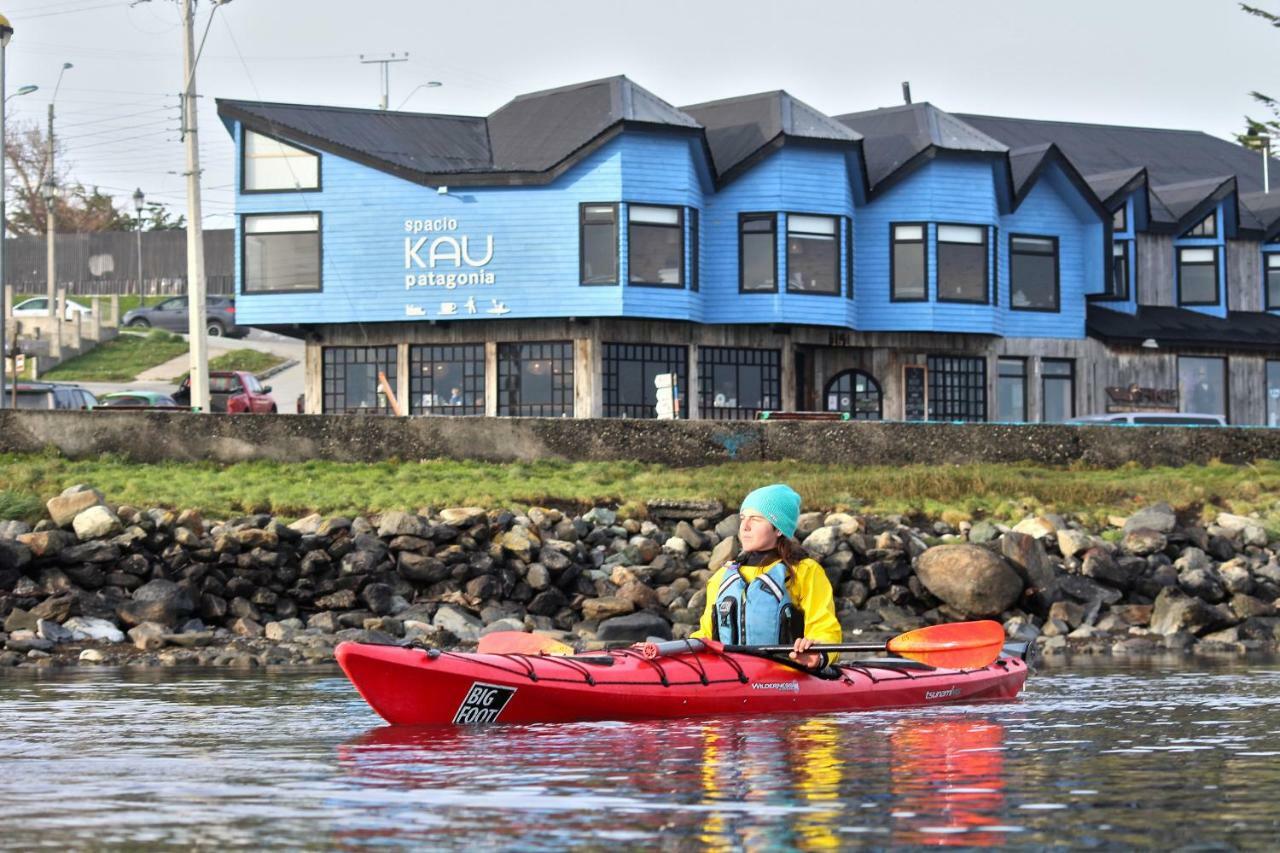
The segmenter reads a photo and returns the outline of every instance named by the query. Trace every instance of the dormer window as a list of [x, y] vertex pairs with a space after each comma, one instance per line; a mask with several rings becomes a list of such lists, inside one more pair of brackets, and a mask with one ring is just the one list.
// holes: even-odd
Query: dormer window
[[1177, 259], [1178, 285], [1178, 305], [1218, 305], [1218, 247], [1208, 248], [1179, 248]]
[[1120, 233], [1127, 231], [1127, 206], [1123, 205], [1113, 213], [1113, 232]]
[[318, 154], [247, 129], [243, 131], [242, 191], [247, 192], [272, 192], [314, 190], [320, 189], [320, 170]]
[[1203, 220], [1186, 232], [1183, 236], [1189, 238], [1212, 238], [1216, 237], [1216, 212], [1210, 214]]
[[1280, 309], [1280, 252], [1273, 252], [1264, 255], [1265, 268], [1266, 296], [1267, 310], [1275, 310]]

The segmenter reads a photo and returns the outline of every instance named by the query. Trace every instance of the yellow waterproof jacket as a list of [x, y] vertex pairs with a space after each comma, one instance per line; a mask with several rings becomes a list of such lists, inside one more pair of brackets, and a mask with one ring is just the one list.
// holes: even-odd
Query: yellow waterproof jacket
[[[788, 591], [795, 605], [803, 611], [805, 624], [804, 636], [818, 643], [840, 643], [843, 639], [843, 633], [836, 616], [832, 586], [822, 566], [812, 559], [805, 558], [792, 567], [791, 576], [787, 582]], [[713, 638], [715, 598], [711, 591], [718, 589], [727, 569], [723, 567], [713, 574], [707, 583], [708, 596], [698, 630], [690, 635], [694, 638]], [[749, 584], [776, 564], [776, 560], [761, 566], [740, 566], [739, 570], [744, 581]], [[829, 659], [834, 661], [837, 656], [832, 654]]]

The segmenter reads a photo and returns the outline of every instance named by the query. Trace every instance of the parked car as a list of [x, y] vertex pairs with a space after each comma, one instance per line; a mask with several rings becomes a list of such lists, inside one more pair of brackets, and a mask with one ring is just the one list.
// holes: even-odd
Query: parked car
[[1125, 425], [1203, 426], [1228, 426], [1225, 417], [1217, 414], [1160, 412], [1122, 412], [1078, 417], [1065, 422], [1069, 424], [1082, 425], [1114, 424]]
[[[241, 371], [211, 371], [209, 375], [210, 411], [234, 414], [243, 413], [276, 413], [278, 409], [275, 401], [270, 394], [271, 385], [262, 386], [252, 373]], [[180, 405], [190, 406], [190, 376], [184, 378], [172, 398]]]
[[[122, 319], [124, 326], [136, 328], [156, 327], [179, 333], [189, 332], [188, 297], [184, 295], [167, 299], [155, 305], [136, 308], [126, 313]], [[206, 333], [212, 337], [226, 336], [233, 337], [243, 337], [248, 334], [249, 328], [236, 324], [235, 298], [226, 296], [208, 296], [206, 300]]]
[[98, 407], [115, 408], [187, 408], [177, 403], [172, 396], [158, 392], [146, 390], [127, 390], [123, 391], [111, 392], [98, 397]]
[[[16, 387], [16, 409], [45, 410], [62, 409], [67, 410], [91, 410], [98, 404], [95, 395], [80, 386], [73, 384], [35, 381], [37, 382], [19, 382]], [[13, 394], [13, 387], [6, 387], [6, 394]]]
[[[40, 296], [27, 299], [17, 303], [12, 308], [11, 315], [16, 318], [33, 317], [47, 317], [49, 312], [49, 301], [47, 297]], [[65, 320], [74, 320], [77, 313], [86, 321], [92, 312], [90, 308], [69, 299], [65, 303], [64, 314]]]

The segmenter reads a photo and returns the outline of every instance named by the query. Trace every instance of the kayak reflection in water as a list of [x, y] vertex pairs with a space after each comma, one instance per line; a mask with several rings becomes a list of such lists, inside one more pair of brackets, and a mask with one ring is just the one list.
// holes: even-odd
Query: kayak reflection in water
[[[786, 484], [774, 484], [754, 490], [742, 501], [738, 536], [742, 550], [737, 561], [727, 563], [710, 578], [706, 591], [706, 607], [693, 638], [717, 640], [729, 644], [793, 644], [790, 659], [813, 670], [825, 664], [821, 653], [807, 651], [815, 643], [840, 643], [844, 635], [836, 617], [832, 586], [822, 566], [806, 556], [794, 537], [801, 509], [801, 497]], [[826, 663], [833, 663], [837, 656], [833, 654]]]

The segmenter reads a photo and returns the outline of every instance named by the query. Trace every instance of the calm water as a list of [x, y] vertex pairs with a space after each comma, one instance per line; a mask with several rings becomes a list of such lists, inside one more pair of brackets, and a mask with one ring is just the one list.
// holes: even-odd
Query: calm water
[[0, 674], [0, 847], [330, 847], [383, 846], [531, 850], [642, 848], [729, 849], [974, 846], [1094, 848], [1273, 849], [1280, 847], [1280, 666], [1240, 664], [1197, 672], [1173, 663], [1046, 670], [1031, 679], [1025, 698], [1016, 704], [754, 721], [723, 719], [671, 723], [501, 727], [472, 730], [404, 730], [385, 727], [334, 672], [267, 674], [95, 671], [60, 675]]

